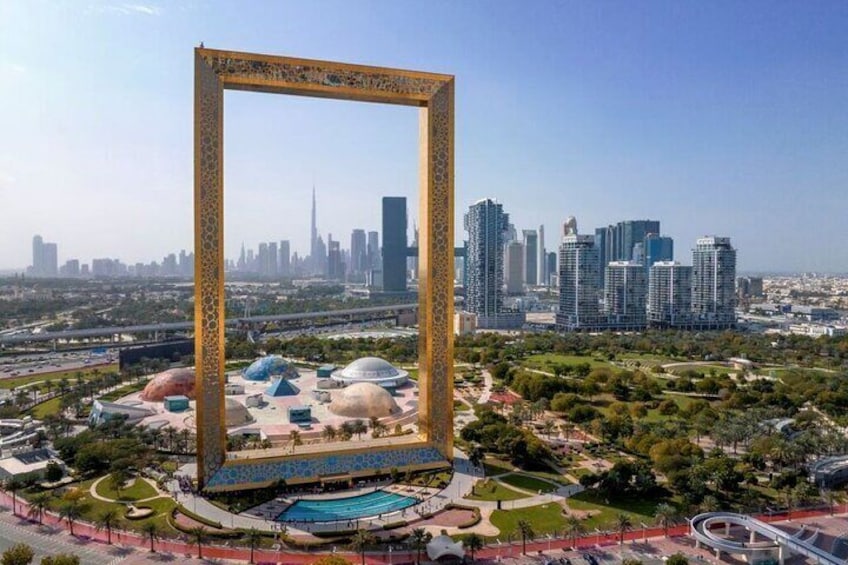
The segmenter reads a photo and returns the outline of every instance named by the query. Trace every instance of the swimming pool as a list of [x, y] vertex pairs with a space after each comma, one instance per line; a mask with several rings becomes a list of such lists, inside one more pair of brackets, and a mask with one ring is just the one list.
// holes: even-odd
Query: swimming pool
[[275, 520], [286, 522], [297, 521], [320, 522], [354, 520], [402, 510], [417, 503], [417, 499], [389, 492], [378, 490], [368, 493], [346, 498], [315, 500], [300, 500], [296, 502], [278, 516]]

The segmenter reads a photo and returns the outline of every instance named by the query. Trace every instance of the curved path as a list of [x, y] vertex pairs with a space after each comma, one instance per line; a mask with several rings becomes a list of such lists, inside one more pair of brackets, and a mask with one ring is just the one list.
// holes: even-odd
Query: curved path
[[[803, 555], [814, 563], [837, 565], [845, 564], [843, 560], [814, 545], [814, 542], [818, 536], [817, 530], [805, 539], [801, 537], [807, 531], [802, 527], [796, 534], [790, 534], [774, 526], [747, 515], [727, 512], [710, 512], [695, 516], [690, 522], [692, 534], [698, 543], [702, 543], [720, 552], [749, 555], [756, 551], [777, 547], [779, 551], [779, 558], [782, 565], [786, 556], [784, 552], [788, 550], [795, 554]], [[710, 529], [712, 525], [741, 526], [751, 533], [752, 543], [745, 543], [729, 539], [713, 534]], [[752, 541], [756, 534], [769, 541], [765, 544]]]

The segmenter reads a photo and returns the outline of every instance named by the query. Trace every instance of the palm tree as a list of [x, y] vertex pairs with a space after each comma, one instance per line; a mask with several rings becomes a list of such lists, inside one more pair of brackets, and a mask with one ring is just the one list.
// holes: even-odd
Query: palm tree
[[543, 429], [546, 435], [549, 439], [553, 430], [554, 430], [556, 426], [554, 422], [550, 419], [545, 419], [543, 423]]
[[207, 541], [208, 535], [206, 528], [202, 526], [198, 526], [190, 529], [188, 533], [197, 545], [198, 549], [198, 558], [202, 560], [202, 545]]
[[352, 537], [350, 543], [350, 548], [356, 552], [360, 553], [362, 561], [362, 565], [365, 565], [365, 550], [367, 546], [373, 544], [375, 540], [374, 536], [368, 531], [360, 528]]
[[146, 536], [147, 536], [150, 542], [150, 552], [155, 552], [154, 541], [159, 539], [160, 532], [159, 527], [156, 523], [152, 521], [148, 521], [141, 525], [141, 532]]
[[619, 540], [620, 546], [623, 546], [625, 534], [628, 531], [632, 529], [632, 521], [628, 514], [620, 513], [615, 516], [614, 522], [615, 528], [618, 532], [619, 536]]
[[526, 541], [528, 538], [532, 539], [535, 535], [531, 524], [527, 520], [521, 519], [517, 521], [517, 529], [520, 534], [522, 538], [522, 553], [526, 556]]
[[353, 423], [353, 433], [357, 435], [357, 439], [361, 439], [362, 434], [367, 431], [367, 427], [365, 423], [361, 420], [356, 419]]
[[467, 547], [471, 554], [471, 562], [474, 563], [475, 552], [483, 548], [484, 544], [483, 538], [479, 534], [472, 532], [465, 538], [464, 543], [466, 547]]
[[44, 513], [48, 507], [48, 503], [52, 497], [49, 492], [42, 492], [34, 495], [30, 498], [28, 516], [32, 518], [37, 518], [39, 524], [43, 524], [43, 517]]
[[337, 432], [335, 427], [329, 424], [325, 425], [322, 434], [325, 439], [329, 442], [333, 441], [336, 438]]
[[432, 534], [428, 532], [423, 528], [416, 528], [411, 531], [411, 541], [412, 547], [416, 549], [416, 563], [420, 563], [421, 550], [427, 545], [432, 538]]
[[63, 503], [59, 510], [59, 515], [60, 519], [65, 519], [68, 523], [70, 534], [74, 536], [73, 526], [75, 521], [81, 517], [82, 513], [82, 509], [78, 501], [69, 501], [64, 503]]
[[24, 486], [22, 482], [15, 478], [11, 478], [6, 481], [4, 485], [4, 489], [11, 494], [13, 503], [13, 515], [17, 515], [17, 502], [16, 498], [17, 492], [21, 491]]
[[668, 537], [669, 526], [675, 522], [678, 517], [676, 509], [668, 503], [661, 503], [656, 507], [654, 517], [656, 521], [663, 529], [664, 536]]
[[485, 450], [479, 444], [475, 444], [470, 450], [468, 454], [468, 459], [472, 466], [476, 468], [480, 466], [483, 461], [485, 457]]
[[245, 538], [250, 548], [250, 556], [249, 563], [254, 563], [254, 553], [255, 549], [259, 544], [261, 540], [262, 536], [260, 532], [254, 528], [252, 528], [245, 533]]
[[576, 539], [586, 532], [585, 528], [581, 520], [576, 515], [570, 514], [566, 520], [565, 527], [566, 532], [571, 542], [572, 549], [576, 549]]
[[119, 513], [113, 508], [108, 508], [94, 520], [97, 531], [105, 529], [107, 533], [107, 544], [111, 544], [111, 536], [112, 530], [119, 522]]
[[294, 453], [295, 448], [303, 443], [299, 430], [292, 430], [289, 435], [290, 435], [290, 439], [292, 443], [292, 453]]

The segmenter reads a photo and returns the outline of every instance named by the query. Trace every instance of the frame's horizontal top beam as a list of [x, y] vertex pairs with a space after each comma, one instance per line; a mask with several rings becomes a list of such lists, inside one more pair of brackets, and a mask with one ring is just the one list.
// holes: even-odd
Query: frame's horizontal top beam
[[445, 85], [453, 81], [454, 77], [449, 75], [296, 58], [197, 48], [196, 53], [218, 76], [224, 88], [374, 102], [422, 106]]

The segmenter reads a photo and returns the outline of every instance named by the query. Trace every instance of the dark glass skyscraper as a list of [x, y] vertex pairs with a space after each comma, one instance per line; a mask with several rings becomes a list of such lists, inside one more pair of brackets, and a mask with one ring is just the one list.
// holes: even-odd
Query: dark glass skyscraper
[[382, 221], [383, 243], [382, 251], [383, 261], [383, 290], [392, 292], [406, 291], [407, 216], [406, 197], [383, 197], [382, 204]]

